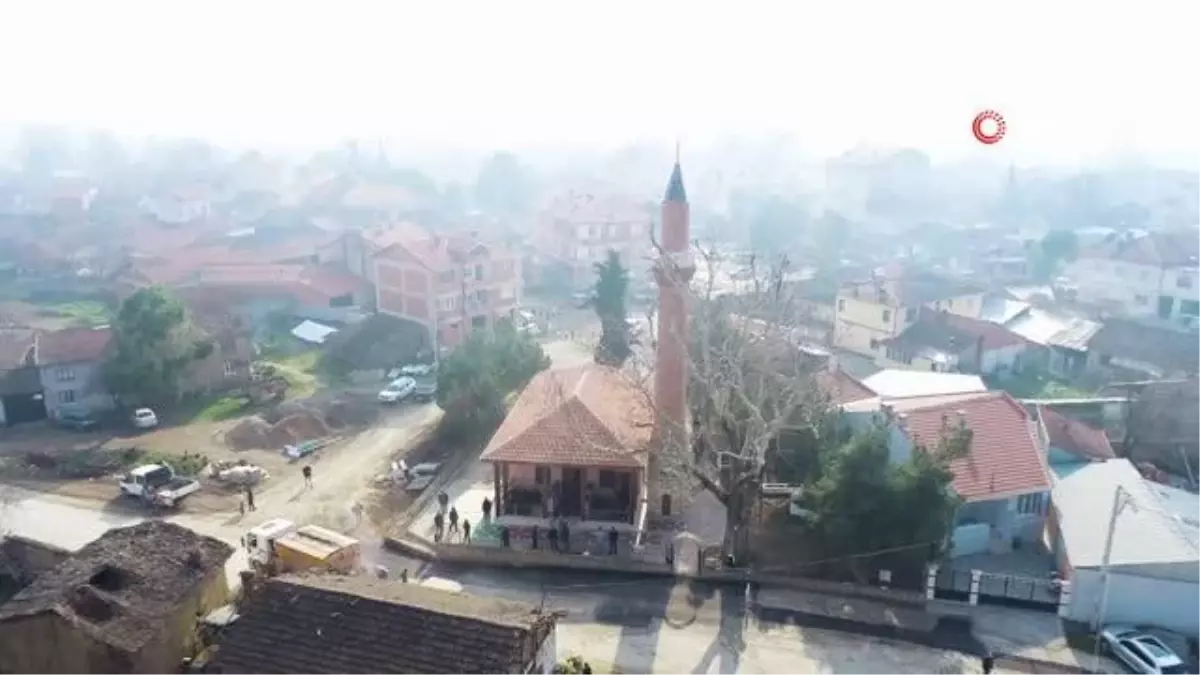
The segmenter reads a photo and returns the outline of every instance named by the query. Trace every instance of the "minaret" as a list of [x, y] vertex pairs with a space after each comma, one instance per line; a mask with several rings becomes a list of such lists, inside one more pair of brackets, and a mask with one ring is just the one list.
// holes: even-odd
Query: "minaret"
[[690, 218], [677, 147], [676, 160], [666, 190], [661, 208], [660, 251], [655, 267], [655, 276], [659, 289], [657, 339], [655, 366], [655, 398], [657, 411], [656, 430], [660, 447], [687, 448], [689, 430], [687, 397], [688, 369], [689, 283], [695, 271], [690, 251]]

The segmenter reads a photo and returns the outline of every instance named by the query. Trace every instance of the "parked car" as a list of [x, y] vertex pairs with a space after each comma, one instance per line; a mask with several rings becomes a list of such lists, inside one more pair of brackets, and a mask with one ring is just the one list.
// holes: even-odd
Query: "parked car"
[[419, 402], [426, 403], [436, 399], [438, 389], [436, 376], [428, 376], [430, 377], [417, 378], [413, 394], [414, 398]]
[[100, 426], [99, 420], [89, 412], [84, 410], [62, 410], [57, 416], [55, 421], [57, 425], [63, 428], [81, 431], [90, 431], [96, 429]]
[[134, 411], [131, 419], [135, 428], [142, 429], [148, 429], [155, 428], [158, 424], [158, 420], [155, 412], [149, 408], [139, 408]]
[[1160, 674], [1180, 674], [1189, 672], [1182, 659], [1158, 638], [1131, 626], [1106, 626], [1101, 635], [1105, 649], [1135, 673]]
[[440, 463], [427, 462], [415, 465], [407, 470], [408, 479], [405, 485], [405, 490], [413, 492], [419, 492], [424, 490], [435, 479], [440, 468]]
[[378, 393], [378, 400], [382, 403], [387, 403], [391, 404], [398, 403], [404, 400], [412, 394], [417, 386], [415, 380], [411, 377], [404, 376], [394, 380]]

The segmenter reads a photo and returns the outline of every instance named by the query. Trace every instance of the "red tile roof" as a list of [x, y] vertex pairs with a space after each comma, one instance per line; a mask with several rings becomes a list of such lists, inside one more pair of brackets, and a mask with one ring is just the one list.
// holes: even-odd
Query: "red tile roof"
[[23, 328], [0, 328], [0, 371], [18, 368], [26, 365], [26, 360], [31, 351], [36, 347], [36, 332], [31, 329]]
[[827, 369], [816, 374], [816, 384], [830, 399], [833, 404], [839, 405], [876, 397], [879, 395], [856, 378], [839, 369]]
[[1051, 408], [1043, 406], [1039, 408], [1042, 421], [1046, 429], [1051, 445], [1085, 459], [1102, 460], [1114, 458], [1115, 454], [1107, 435], [1103, 430], [1095, 428], [1081, 421], [1067, 417]]
[[571, 369], [542, 371], [531, 381], [493, 437], [482, 456], [482, 460], [551, 465], [645, 468], [653, 423], [653, 416], [643, 393], [617, 369], [598, 365], [587, 365]]
[[939, 317], [947, 325], [953, 329], [974, 336], [977, 340], [982, 339], [982, 350], [987, 351], [1018, 345], [1031, 344], [1024, 338], [995, 323], [953, 314], [946, 312], [941, 312]]
[[961, 418], [973, 433], [971, 447], [967, 457], [953, 461], [950, 466], [954, 476], [952, 485], [958, 495], [967, 502], [1006, 498], [1050, 490], [1051, 486], [1044, 452], [1040, 445], [1032, 418], [1022, 405], [1003, 392], [995, 392], [986, 396], [908, 411], [904, 417], [908, 435], [917, 443], [929, 447], [936, 445], [942, 437], [945, 429], [954, 427]]
[[110, 328], [72, 328], [40, 334], [38, 338], [38, 365], [49, 365], [64, 363], [101, 360], [105, 355], [114, 336]]

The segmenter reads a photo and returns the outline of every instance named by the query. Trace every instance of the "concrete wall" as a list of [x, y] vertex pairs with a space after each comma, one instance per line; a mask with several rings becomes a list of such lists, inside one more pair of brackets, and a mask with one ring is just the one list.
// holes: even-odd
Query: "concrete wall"
[[99, 362], [76, 362], [42, 367], [39, 371], [39, 377], [43, 388], [44, 400], [48, 415], [54, 417], [63, 409], [98, 411], [111, 410], [114, 406], [114, 401], [103, 380], [103, 364]]
[[[1200, 612], [1196, 611], [1200, 603], [1200, 587], [1196, 583], [1162, 580], [1117, 573], [1110, 573], [1107, 607], [1102, 622], [1106, 624], [1119, 623], [1154, 625], [1195, 637], [1200, 633]], [[1097, 619], [1103, 586], [1102, 575], [1098, 569], [1075, 569], [1073, 579], [1071, 603], [1066, 618], [1091, 624]]]
[[952, 558], [986, 552], [989, 548], [991, 533], [991, 526], [986, 523], [976, 523], [968, 525], [960, 525], [954, 529], [952, 536], [950, 557]]

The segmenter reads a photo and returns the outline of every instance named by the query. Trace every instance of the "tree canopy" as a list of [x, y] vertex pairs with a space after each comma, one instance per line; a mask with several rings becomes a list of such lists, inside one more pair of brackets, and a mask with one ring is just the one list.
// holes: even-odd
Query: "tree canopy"
[[533, 195], [533, 180], [516, 155], [508, 152], [498, 152], [488, 159], [480, 169], [475, 186], [475, 199], [477, 206], [491, 213], [509, 215], [522, 213], [529, 208]]
[[162, 287], [155, 286], [138, 290], [122, 302], [113, 326], [116, 348], [107, 365], [106, 376], [109, 386], [119, 397], [143, 400], [176, 400], [181, 393], [180, 382], [190, 363], [209, 357], [214, 346], [191, 327], [185, 307], [179, 300]]
[[1042, 240], [1029, 251], [1029, 255], [1033, 273], [1035, 278], [1046, 280], [1053, 276], [1062, 264], [1073, 261], [1079, 253], [1079, 240], [1075, 232], [1071, 230], [1053, 230], [1045, 235]]
[[595, 352], [595, 362], [604, 364], [618, 366], [622, 365], [632, 353], [629, 327], [627, 322], [626, 299], [629, 282], [628, 273], [622, 264], [618, 252], [610, 250], [605, 261], [594, 265], [597, 276], [590, 302], [601, 323], [602, 333]]
[[539, 344], [527, 335], [519, 331], [508, 321], [502, 321], [491, 331], [475, 330], [441, 362], [438, 372], [438, 402], [445, 412], [442, 428], [455, 433], [474, 433], [497, 424], [505, 415], [505, 398], [512, 392], [522, 387], [538, 372], [549, 366], [549, 360]]
[[[838, 559], [838, 564], [857, 573], [862, 582], [866, 566], [893, 568], [906, 565], [918, 571], [930, 560], [941, 556], [960, 500], [949, 487], [953, 477], [948, 462], [965, 455], [971, 443], [971, 432], [965, 426], [947, 427], [936, 446], [912, 448], [910, 456], [901, 462], [893, 462], [890, 457], [887, 428], [880, 426], [854, 435], [849, 440], [824, 452], [821, 457], [819, 477], [806, 484], [800, 502], [807, 515], [806, 529], [822, 559]], [[890, 553], [891, 563], [880, 565], [873, 553]]]

